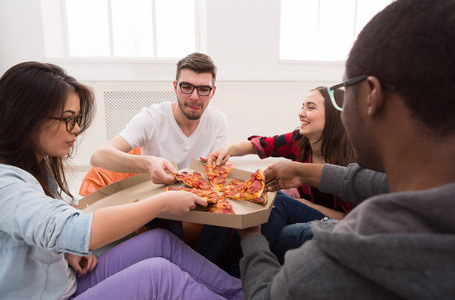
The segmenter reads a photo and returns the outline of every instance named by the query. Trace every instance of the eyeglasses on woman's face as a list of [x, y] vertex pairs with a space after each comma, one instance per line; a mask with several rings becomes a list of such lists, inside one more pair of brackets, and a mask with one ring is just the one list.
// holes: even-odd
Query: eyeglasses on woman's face
[[78, 126], [81, 122], [83, 117], [82, 115], [75, 116], [73, 115], [67, 118], [49, 117], [49, 119], [59, 120], [60, 121], [64, 121], [66, 124], [66, 130], [69, 132], [71, 132], [74, 128], [77, 122]]

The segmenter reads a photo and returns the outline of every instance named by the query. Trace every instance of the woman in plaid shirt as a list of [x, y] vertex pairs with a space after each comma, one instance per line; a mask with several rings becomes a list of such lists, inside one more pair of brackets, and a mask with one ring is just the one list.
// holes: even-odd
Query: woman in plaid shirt
[[[240, 141], [221, 147], [209, 155], [208, 164], [224, 164], [229, 157], [256, 154], [262, 159], [269, 157], [283, 157], [297, 162], [322, 164], [327, 163], [345, 166], [354, 161], [354, 154], [341, 121], [340, 116], [341, 112], [334, 107], [327, 87], [318, 87], [310, 91], [303, 103], [299, 115], [300, 127], [291, 132], [271, 137], [261, 136], [252, 136], [244, 141]], [[303, 185], [295, 190], [289, 190], [285, 192], [278, 192], [275, 199], [274, 208], [267, 224], [263, 225], [262, 231], [269, 241], [272, 250], [279, 233], [285, 225], [308, 222], [327, 218], [339, 220], [352, 209], [352, 204], [344, 201], [338, 196], [320, 192], [318, 188], [307, 185]], [[335, 102], [342, 104], [344, 92], [341, 88], [333, 92]]]
[[[310, 91], [303, 103], [301, 111], [298, 115], [300, 120], [300, 127], [291, 132], [271, 137], [261, 136], [251, 136], [245, 141], [239, 141], [222, 147], [211, 153], [208, 158], [208, 164], [224, 164], [230, 156], [243, 156], [249, 154], [256, 154], [262, 159], [269, 157], [281, 157], [304, 163], [327, 163], [345, 166], [354, 161], [354, 154], [340, 119], [340, 111], [336, 110], [332, 104], [326, 87], [318, 87]], [[335, 219], [341, 219], [343, 215], [352, 209], [351, 205], [336, 196], [322, 193], [316, 188], [307, 185], [303, 185], [297, 189], [298, 193], [288, 193], [298, 200]], [[339, 89], [334, 92], [335, 100], [340, 103], [343, 101], [344, 91]]]

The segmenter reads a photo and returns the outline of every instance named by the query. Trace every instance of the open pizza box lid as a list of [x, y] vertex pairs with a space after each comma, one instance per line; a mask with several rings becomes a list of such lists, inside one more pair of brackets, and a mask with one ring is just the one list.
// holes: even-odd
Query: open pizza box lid
[[[76, 208], [83, 210], [85, 212], [91, 212], [99, 208], [118, 205], [140, 201], [157, 194], [164, 192], [167, 186], [178, 187], [186, 186], [180, 182], [170, 185], [154, 184], [150, 179], [150, 174], [140, 174], [104, 187], [79, 200]], [[268, 200], [265, 205], [244, 201], [228, 200], [232, 206], [235, 214], [222, 214], [205, 212], [203, 207], [199, 206], [194, 210], [188, 212], [182, 215], [174, 215], [166, 213], [161, 214], [159, 218], [184, 221], [188, 222], [226, 227], [240, 229], [246, 228], [262, 224], [267, 222], [271, 211], [276, 194], [276, 192], [268, 192]], [[228, 181], [235, 178], [243, 180], [249, 180], [252, 173], [244, 170], [233, 168], [228, 177]], [[203, 163], [199, 160], [193, 160], [189, 168], [179, 170], [179, 172], [189, 172], [198, 171], [206, 179], [205, 173], [202, 167]]]

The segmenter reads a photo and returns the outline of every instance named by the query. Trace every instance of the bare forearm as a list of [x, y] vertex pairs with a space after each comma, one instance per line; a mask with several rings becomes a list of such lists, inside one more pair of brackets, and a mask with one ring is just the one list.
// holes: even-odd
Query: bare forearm
[[163, 210], [163, 209], [159, 201], [145, 200], [143, 201], [119, 206], [107, 207], [94, 211], [91, 231], [91, 235], [89, 248], [92, 250], [96, 249], [121, 238], [134, 231], [159, 215]]
[[321, 176], [324, 164], [303, 163], [305, 164], [302, 164], [302, 168], [300, 168], [298, 176], [300, 177], [302, 184], [307, 185], [309, 185], [318, 188], [320, 183]]
[[89, 247], [91, 250], [96, 249], [125, 236], [137, 229], [158, 216], [163, 212], [166, 212], [175, 215], [180, 215], [186, 213], [198, 205], [207, 206], [207, 201], [189, 192], [181, 191], [173, 191], [169, 192], [164, 192], [138, 202], [119, 206], [108, 207], [94, 211], [91, 232], [90, 242]]
[[101, 147], [96, 150], [93, 154], [90, 161], [91, 164], [96, 167], [100, 167], [114, 172], [131, 173], [147, 173], [149, 170], [149, 158], [145, 156], [137, 155], [130, 154], [122, 151], [115, 148], [109, 147]]
[[239, 141], [228, 145], [229, 147], [229, 152], [230, 156], [243, 156], [249, 154], [258, 154], [250, 141]]

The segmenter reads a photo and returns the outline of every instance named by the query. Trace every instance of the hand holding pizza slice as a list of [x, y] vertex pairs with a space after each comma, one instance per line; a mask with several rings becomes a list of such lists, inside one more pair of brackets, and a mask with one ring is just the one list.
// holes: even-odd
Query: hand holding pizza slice
[[220, 198], [220, 197], [217, 192], [216, 192], [212, 190], [204, 190], [193, 188], [186, 188], [184, 187], [180, 188], [170, 187], [166, 187], [166, 192], [171, 191], [184, 191], [192, 193], [198, 196], [207, 201], [207, 203], [212, 204], [213, 204], [217, 203]]

